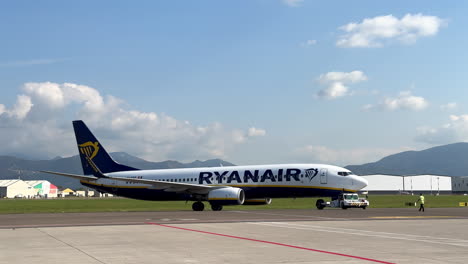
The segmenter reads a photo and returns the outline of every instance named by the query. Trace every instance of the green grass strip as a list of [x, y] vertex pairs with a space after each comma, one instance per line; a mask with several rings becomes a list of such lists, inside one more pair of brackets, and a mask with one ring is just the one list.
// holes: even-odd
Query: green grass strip
[[[178, 201], [165, 202], [157, 201], [145, 201], [122, 198], [63, 198], [61, 199], [0, 199], [0, 214], [21, 213], [53, 213], [76, 212], [119, 212], [142, 211], [160, 211], [183, 210], [191, 210], [192, 202]], [[274, 199], [271, 205], [252, 206], [225, 206], [223, 210], [257, 210], [280, 209], [314, 209], [317, 198], [285, 198], [283, 199]], [[404, 208], [406, 202], [415, 202], [419, 196], [401, 195], [369, 195], [370, 204], [370, 208]], [[435, 196], [425, 195], [426, 208], [459, 207], [459, 202], [468, 202], [468, 196], [456, 195], [445, 195]], [[209, 210], [209, 204], [205, 203], [206, 208]], [[323, 200], [330, 200], [328, 197]]]

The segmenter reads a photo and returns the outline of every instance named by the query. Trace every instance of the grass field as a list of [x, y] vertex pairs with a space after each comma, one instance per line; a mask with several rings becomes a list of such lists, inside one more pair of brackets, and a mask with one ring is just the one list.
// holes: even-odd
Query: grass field
[[[122, 198], [67, 198], [63, 199], [48, 199], [38, 200], [16, 199], [0, 199], [0, 214], [17, 213], [52, 213], [75, 212], [116, 212], [139, 211], [160, 211], [183, 210], [191, 210], [192, 201], [187, 203], [183, 201], [167, 202], [144, 201]], [[280, 209], [310, 209], [315, 208], [315, 202], [317, 198], [299, 198], [295, 199], [273, 199], [272, 204], [259, 206], [225, 206], [223, 210], [257, 210]], [[415, 202], [419, 196], [397, 195], [373, 195], [369, 196], [370, 204], [370, 208], [404, 208], [406, 202]], [[431, 196], [427, 195], [425, 197], [427, 208], [444, 207], [458, 207], [460, 202], [468, 202], [468, 196], [454, 195]], [[207, 209], [209, 210], [209, 205], [205, 203]]]

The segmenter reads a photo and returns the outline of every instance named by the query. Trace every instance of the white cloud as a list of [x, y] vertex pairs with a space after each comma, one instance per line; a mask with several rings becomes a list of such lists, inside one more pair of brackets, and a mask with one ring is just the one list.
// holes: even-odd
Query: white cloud
[[196, 126], [187, 121], [178, 120], [164, 113], [144, 112], [132, 109], [127, 109], [125, 102], [112, 96], [103, 97], [98, 90], [88, 86], [69, 83], [58, 84], [44, 81], [44, 83], [26, 83], [23, 87], [24, 94], [18, 96], [17, 102], [10, 109], [0, 103], [0, 123], [2, 127], [0, 134], [1, 153], [29, 153], [33, 156], [45, 158], [60, 155], [76, 155], [76, 149], [71, 120], [76, 119], [83, 119], [100, 139], [109, 151], [125, 151], [149, 160], [174, 159], [184, 161], [197, 159], [224, 158], [238, 145], [244, 143], [252, 137], [266, 135], [265, 130], [252, 127], [247, 130], [236, 129], [232, 130], [224, 128], [222, 124], [215, 122], [205, 126]]
[[24, 84], [23, 89], [25, 92], [32, 96], [36, 99], [41, 101], [43, 104], [55, 109], [56, 108], [60, 108], [64, 107], [65, 103], [64, 92], [63, 94], [62, 88], [59, 84], [47, 82], [45, 83], [28, 83]]
[[368, 79], [362, 71], [353, 71], [351, 72], [329, 72], [320, 76], [318, 80], [323, 83], [339, 82], [348, 83], [354, 83], [364, 81]]
[[21, 120], [25, 118], [28, 114], [33, 106], [32, 102], [30, 97], [22, 94], [17, 96], [17, 100], [16, 102], [11, 109], [7, 109], [4, 104], [0, 104], [0, 117], [3, 116], [13, 119], [17, 120]]
[[363, 106], [363, 110], [387, 110], [391, 111], [400, 110], [408, 110], [417, 111], [425, 109], [429, 105], [428, 101], [424, 98], [419, 96], [415, 96], [411, 94], [412, 93], [408, 91], [404, 91], [399, 93], [398, 97], [386, 97], [383, 101], [379, 103], [374, 105], [370, 104]]
[[283, 3], [291, 7], [297, 7], [301, 5], [301, 3], [305, 0], [282, 0]]
[[252, 137], [256, 137], [265, 136], [266, 134], [266, 130], [253, 127], [251, 127], [245, 132], [241, 130], [236, 130], [232, 131], [232, 136], [235, 142], [240, 143], [242, 143], [246, 141], [250, 138]]
[[24, 119], [26, 116], [30, 111], [33, 106], [32, 102], [30, 97], [25, 95], [19, 95], [17, 99], [17, 102], [9, 113], [18, 119]]
[[248, 136], [250, 137], [261, 136], [265, 136], [266, 134], [266, 130], [253, 127], [252, 127], [248, 129]]
[[378, 148], [366, 148], [344, 149], [335, 149], [324, 146], [310, 145], [306, 146], [295, 150], [295, 154], [299, 157], [298, 159], [311, 163], [315, 162], [340, 165], [342, 166], [374, 162], [386, 156], [403, 151], [408, 150], [408, 148], [396, 148], [392, 149]]
[[449, 103], [441, 105], [440, 104], [440, 109], [445, 111], [446, 110], [451, 110], [457, 108], [458, 104], [457, 106], [457, 103], [453, 102]]
[[324, 89], [320, 90], [317, 95], [321, 98], [333, 99], [339, 97], [341, 97], [347, 95], [348, 91], [348, 87], [347, 87], [340, 82], [334, 82]]
[[468, 114], [463, 115], [449, 115], [449, 122], [437, 128], [429, 127], [422, 127], [418, 128], [418, 134], [416, 138], [417, 141], [423, 142], [431, 144], [444, 144], [457, 142], [464, 141], [468, 141]]
[[400, 19], [391, 15], [379, 16], [372, 18], [366, 18], [360, 23], [350, 23], [340, 27], [340, 29], [346, 33], [341, 35], [335, 44], [340, 47], [381, 47], [393, 40], [407, 44], [415, 42], [418, 38], [432, 36], [436, 35], [441, 27], [445, 24], [444, 20], [436, 16], [428, 16], [420, 14], [407, 14]]
[[350, 94], [349, 88], [345, 84], [362, 82], [368, 79], [366, 75], [361, 71], [354, 71], [350, 72], [329, 72], [325, 74], [319, 75], [318, 82], [326, 87], [318, 91], [316, 95], [320, 98], [330, 99], [334, 99], [336, 98], [345, 96]]

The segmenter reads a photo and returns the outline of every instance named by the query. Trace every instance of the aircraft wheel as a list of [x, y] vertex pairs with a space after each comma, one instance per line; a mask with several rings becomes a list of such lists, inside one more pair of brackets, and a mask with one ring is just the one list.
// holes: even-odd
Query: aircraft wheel
[[345, 203], [341, 203], [341, 207], [344, 211], [345, 210], [348, 208], [343, 204]]
[[362, 209], [365, 210], [366, 210], [366, 206], [363, 206]]
[[319, 199], [316, 201], [316, 205], [317, 209], [322, 210], [324, 210], [322, 209], [326, 206], [323, 205], [324, 201], [323, 199]]
[[223, 206], [221, 205], [211, 204], [211, 209], [214, 211], [221, 211], [223, 208]]
[[204, 209], [204, 204], [201, 202], [197, 202], [193, 203], [192, 207], [193, 211], [203, 211]]

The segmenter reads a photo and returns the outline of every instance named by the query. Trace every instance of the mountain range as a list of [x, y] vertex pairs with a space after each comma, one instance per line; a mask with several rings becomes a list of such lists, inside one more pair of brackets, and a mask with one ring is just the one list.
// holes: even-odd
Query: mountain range
[[[361, 165], [350, 165], [345, 167], [359, 175], [385, 174], [398, 175], [416, 175], [427, 174], [457, 176], [468, 176], [468, 143], [463, 142], [435, 147], [419, 151], [407, 151], [395, 154], [385, 157], [378, 161]], [[81, 164], [78, 156], [63, 158], [59, 157], [49, 160], [28, 160], [10, 156], [0, 156], [0, 179], [15, 179], [20, 178], [24, 180], [36, 180], [40, 179], [47, 180], [60, 187], [68, 187], [74, 189], [82, 188], [83, 187], [78, 180], [70, 178], [40, 173], [36, 171], [43, 170], [56, 171], [65, 173], [82, 174]], [[183, 163], [171, 160], [160, 162], [151, 162], [131, 155], [124, 152], [115, 152], [110, 154], [117, 162], [140, 169], [166, 169], [179, 168], [233, 166], [235, 165], [220, 159], [214, 159], [203, 161], [196, 160], [190, 163]]]
[[407, 151], [387, 156], [376, 162], [359, 165], [350, 165], [345, 167], [359, 175], [385, 174], [396, 175], [422, 175], [427, 174], [453, 176], [468, 176], [468, 143], [463, 142], [434, 147], [419, 151]]

